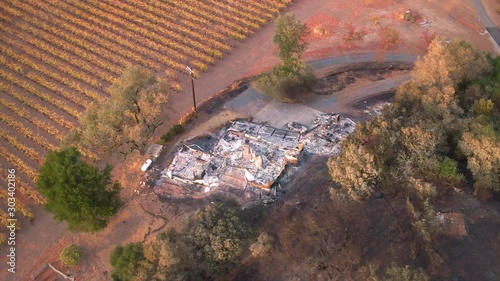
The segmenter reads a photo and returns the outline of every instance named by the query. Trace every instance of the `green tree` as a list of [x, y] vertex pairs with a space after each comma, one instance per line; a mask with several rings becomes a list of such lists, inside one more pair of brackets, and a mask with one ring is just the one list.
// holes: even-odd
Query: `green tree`
[[288, 63], [279, 65], [275, 67], [270, 71], [259, 75], [252, 85], [256, 89], [260, 92], [267, 94], [279, 101], [289, 103], [302, 101], [306, 97], [308, 93], [312, 92], [317, 81], [317, 79], [310, 66], [299, 61], [289, 61]]
[[119, 193], [120, 187], [117, 182], [113, 182], [110, 175], [112, 168], [108, 165], [102, 171], [80, 159], [80, 153], [74, 148], [67, 148], [62, 150], [49, 153], [40, 171], [40, 175], [37, 182], [38, 190], [47, 198], [47, 202], [44, 207], [50, 212], [54, 214], [56, 219], [67, 221], [70, 230], [77, 231], [96, 231], [105, 228], [110, 218], [116, 214], [120, 206]]
[[459, 173], [458, 168], [458, 162], [448, 157], [444, 157], [440, 162], [437, 168], [437, 174], [444, 178], [445, 179], [453, 181], [459, 181], [464, 179], [463, 175]]
[[125, 148], [126, 153], [138, 149], [142, 154], [145, 150], [148, 140], [159, 126], [164, 122], [165, 116], [164, 112], [169, 100], [169, 92], [167, 82], [156, 77], [145, 69], [137, 66], [130, 66], [115, 82], [109, 89], [111, 96], [108, 100], [104, 100], [89, 107], [80, 118], [82, 129], [81, 133], [73, 131], [65, 142], [70, 145], [76, 144], [101, 152], [111, 152], [121, 147]]
[[144, 262], [144, 249], [142, 243], [136, 242], [138, 243], [130, 243], [125, 246], [117, 246], [112, 252], [110, 256], [110, 262], [113, 267], [112, 278], [115, 281], [128, 281], [135, 280], [142, 262]]
[[307, 26], [303, 23], [296, 19], [294, 13], [288, 13], [278, 17], [276, 21], [275, 33], [273, 41], [278, 46], [280, 59], [285, 63], [289, 61], [294, 58], [300, 60], [303, 53], [306, 49], [308, 45], [304, 37], [309, 33]]
[[77, 265], [80, 261], [82, 256], [82, 249], [77, 246], [73, 244], [69, 244], [71, 245], [66, 246], [60, 254], [60, 258], [61, 262], [67, 266], [73, 266]]
[[188, 240], [193, 252], [197, 265], [205, 272], [212, 274], [218, 274], [226, 271], [238, 261], [243, 247], [243, 239], [246, 235], [247, 229], [243, 225], [240, 219], [237, 207], [235, 203], [218, 203], [208, 205], [204, 208], [197, 211], [195, 216], [190, 223], [188, 234]]
[[278, 46], [281, 62], [270, 71], [260, 75], [253, 81], [252, 86], [262, 93], [270, 96], [282, 102], [299, 102], [303, 100], [305, 96], [312, 91], [317, 81], [317, 79], [311, 67], [301, 61], [301, 56], [308, 46], [305, 37], [308, 33], [306, 25], [295, 19], [294, 14], [289, 13], [279, 17], [276, 24], [274, 42]]

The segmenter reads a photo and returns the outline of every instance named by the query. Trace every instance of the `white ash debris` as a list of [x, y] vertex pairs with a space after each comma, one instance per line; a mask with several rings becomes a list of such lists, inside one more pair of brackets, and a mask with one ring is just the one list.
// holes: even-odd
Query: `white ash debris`
[[262, 199], [263, 194], [272, 194], [276, 182], [284, 174], [287, 164], [298, 165], [300, 155], [303, 150], [311, 154], [330, 155], [339, 153], [342, 139], [354, 131], [355, 123], [350, 119], [341, 117], [337, 114], [319, 114], [316, 119], [314, 127], [308, 128], [298, 123], [288, 124], [293, 130], [279, 129], [263, 124], [258, 124], [243, 120], [232, 121], [216, 135], [201, 136], [187, 141], [179, 147], [171, 164], [162, 171], [161, 179], [154, 191], [158, 194], [162, 194], [161, 182], [197, 189], [207, 192], [214, 190], [225, 191], [240, 195], [248, 200], [258, 198]]
[[304, 145], [305, 151], [312, 154], [328, 156], [331, 155], [338, 155], [341, 151], [341, 142], [346, 136], [354, 132], [356, 124], [351, 119], [332, 113], [318, 114], [315, 122], [316, 126], [303, 136], [301, 137], [301, 141]]
[[362, 110], [363, 113], [369, 115], [374, 115], [372, 114], [378, 115], [382, 115], [383, 111], [383, 110], [385, 107], [390, 105], [392, 103], [386, 102], [382, 103], [379, 103], [372, 106], [366, 106], [366, 109]]
[[166, 181], [170, 180], [200, 185], [210, 188], [218, 187], [220, 185], [230, 186], [234, 188], [244, 189], [248, 187], [255, 187], [269, 190], [285, 168], [287, 163], [296, 164], [302, 147], [299, 143], [300, 135], [294, 132], [275, 128], [242, 120], [235, 120], [229, 124], [220, 133], [216, 142], [210, 147], [205, 144], [200, 143], [200, 139], [193, 140], [191, 144], [182, 146], [178, 151], [172, 163], [162, 174]]

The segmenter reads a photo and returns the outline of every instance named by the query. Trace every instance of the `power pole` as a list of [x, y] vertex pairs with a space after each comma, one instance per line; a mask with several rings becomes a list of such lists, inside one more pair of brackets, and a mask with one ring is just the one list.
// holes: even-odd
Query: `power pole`
[[197, 117], [197, 113], [196, 100], [195, 95], [194, 78], [194, 71], [188, 66], [186, 66], [186, 69], [189, 71], [191, 79], [192, 89], [193, 102], [194, 112], [194, 116], [195, 118]]

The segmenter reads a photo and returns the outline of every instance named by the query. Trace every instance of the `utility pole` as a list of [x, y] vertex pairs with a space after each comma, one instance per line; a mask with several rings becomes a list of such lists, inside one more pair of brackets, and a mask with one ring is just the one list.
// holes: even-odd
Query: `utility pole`
[[194, 116], [195, 118], [197, 117], [197, 113], [196, 100], [195, 95], [194, 78], [194, 71], [188, 66], [186, 66], [186, 68], [189, 72], [191, 77], [192, 87], [193, 104], [194, 108]]

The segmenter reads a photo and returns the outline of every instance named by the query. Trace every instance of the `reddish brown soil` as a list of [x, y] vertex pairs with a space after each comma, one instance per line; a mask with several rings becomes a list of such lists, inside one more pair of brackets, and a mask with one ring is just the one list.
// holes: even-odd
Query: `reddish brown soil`
[[[477, 20], [470, 0], [462, 2], [457, 0], [451, 1], [428, 2], [424, 0], [384, 1], [375, 0], [368, 9], [364, 0], [345, 0], [333, 1], [311, 0], [307, 1], [299, 0], [288, 9], [296, 14], [297, 18], [307, 23], [313, 30], [319, 22], [331, 33], [327, 36], [311, 35], [309, 47], [305, 55], [305, 59], [314, 59], [360, 51], [380, 51], [380, 39], [377, 33], [381, 26], [391, 26], [399, 31], [400, 39], [399, 44], [388, 51], [421, 54], [425, 52], [426, 39], [422, 35], [425, 29], [401, 20], [396, 16], [407, 9], [415, 10], [423, 17], [433, 21], [433, 26], [428, 30], [431, 34], [435, 32], [439, 35], [467, 40], [484, 50], [492, 50], [491, 42], [476, 32], [481, 25]], [[0, 274], [0, 280], [26, 280], [46, 263], [57, 260], [57, 251], [69, 240], [81, 244], [87, 252], [91, 253], [83, 263], [78, 277], [84, 280], [104, 280], [104, 271], [109, 276], [110, 267], [107, 261], [110, 250], [117, 244], [135, 241], [142, 241], [149, 228], [153, 228], [162, 223], [141, 211], [139, 207], [133, 204], [128, 204], [104, 232], [92, 235], [78, 235], [68, 233], [64, 224], [55, 221], [47, 214], [36, 208], [37, 217], [34, 226], [26, 226], [17, 238], [23, 243], [19, 247], [18, 272], [14, 277], [3, 270]], [[278, 62], [272, 41], [273, 25], [269, 24], [214, 65], [211, 70], [196, 81], [197, 101], [201, 102], [238, 78], [259, 73], [263, 70], [268, 69]], [[185, 90], [181, 93], [172, 93], [173, 106], [167, 114], [171, 117], [166, 124], [157, 131], [156, 139], [188, 109], [192, 106], [190, 91], [190, 82], [186, 76], [179, 80]], [[124, 184], [123, 198], [129, 198], [138, 181], [137, 167], [142, 163], [143, 159], [132, 158], [134, 164], [124, 168], [120, 157], [109, 159], [109, 163], [122, 165], [116, 168], [118, 177]], [[366, 30], [363, 42], [347, 50], [339, 39], [349, 23]], [[186, 210], [194, 210], [201, 202], [195, 202], [188, 206]], [[166, 217], [175, 217], [168, 209], [162, 209]], [[168, 222], [176, 226], [181, 220]], [[0, 247], [1, 252], [5, 252], [6, 247]]]

